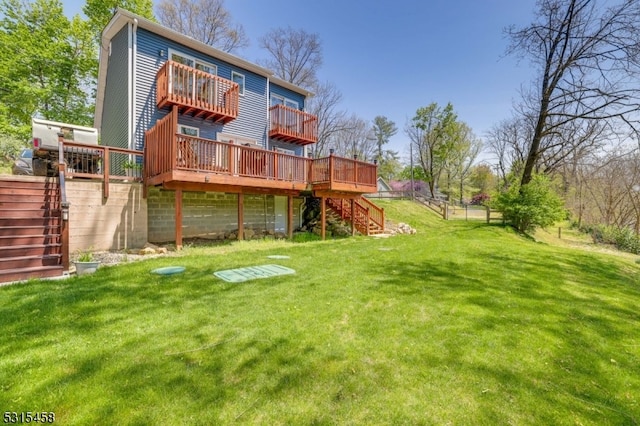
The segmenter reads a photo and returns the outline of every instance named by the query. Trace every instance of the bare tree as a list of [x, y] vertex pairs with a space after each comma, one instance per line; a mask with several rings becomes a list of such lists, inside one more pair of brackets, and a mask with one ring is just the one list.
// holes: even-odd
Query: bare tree
[[234, 24], [230, 14], [224, 6], [224, 0], [161, 0], [156, 7], [157, 18], [163, 25], [176, 31], [189, 36], [197, 40], [226, 52], [234, 52], [249, 45], [249, 41], [241, 24]]
[[346, 111], [339, 109], [339, 105], [342, 99], [342, 95], [333, 83], [325, 82], [326, 83], [317, 84], [314, 88], [315, 95], [307, 101], [307, 110], [312, 114], [316, 116], [318, 120], [318, 136], [316, 144], [313, 147], [313, 156], [317, 157], [329, 155], [329, 142], [334, 134], [344, 129], [346, 121]]
[[640, 164], [637, 152], [630, 152], [617, 149], [605, 155], [599, 155], [591, 157], [590, 161], [579, 168], [578, 176], [581, 181], [579, 223], [610, 225], [618, 227], [635, 227], [636, 212], [634, 210], [634, 201], [638, 201], [636, 190], [640, 184]]
[[272, 29], [260, 39], [260, 46], [268, 51], [270, 55], [268, 59], [259, 61], [260, 64], [274, 71], [276, 76], [295, 85], [309, 89], [314, 87], [317, 82], [316, 71], [323, 63], [321, 42], [318, 34], [308, 33], [302, 29], [295, 29], [288, 27]]
[[340, 130], [333, 134], [330, 144], [335, 150], [336, 155], [350, 158], [353, 157], [362, 160], [369, 160], [375, 158], [376, 146], [376, 139], [371, 127], [368, 122], [354, 115], [344, 120], [340, 127]]
[[577, 120], [604, 120], [613, 128], [620, 122], [626, 123], [632, 132], [637, 133], [636, 115], [640, 110], [638, 85], [633, 76], [638, 70], [638, 56], [640, 3], [636, 0], [621, 0], [619, 4], [608, 7], [598, 6], [597, 0], [538, 0], [537, 21], [522, 29], [510, 28], [506, 31], [511, 39], [510, 52], [530, 59], [538, 71], [538, 76], [533, 85], [531, 92], [525, 94], [519, 111], [534, 120], [533, 133], [528, 143], [521, 183], [528, 184], [541, 158], [550, 147], [566, 142], [553, 137]]
[[523, 118], [514, 117], [514, 118], [503, 120], [489, 131], [487, 137], [489, 151], [496, 156], [498, 170], [496, 171], [498, 178], [505, 182], [508, 171], [520, 172], [525, 161], [525, 157], [527, 150], [527, 145], [532, 134], [532, 130], [527, 121]]

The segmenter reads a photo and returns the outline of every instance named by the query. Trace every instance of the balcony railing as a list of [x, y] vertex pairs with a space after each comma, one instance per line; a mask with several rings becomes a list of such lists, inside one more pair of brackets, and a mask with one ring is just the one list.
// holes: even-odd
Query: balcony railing
[[159, 109], [175, 105], [179, 107], [181, 113], [203, 118], [207, 120], [211, 119], [215, 122], [226, 123], [238, 117], [239, 87], [237, 83], [179, 63], [169, 60], [159, 70], [156, 77], [157, 91], [157, 104]]
[[301, 145], [311, 144], [317, 142], [317, 116], [282, 105], [276, 105], [270, 108], [270, 128], [269, 135], [271, 138]]

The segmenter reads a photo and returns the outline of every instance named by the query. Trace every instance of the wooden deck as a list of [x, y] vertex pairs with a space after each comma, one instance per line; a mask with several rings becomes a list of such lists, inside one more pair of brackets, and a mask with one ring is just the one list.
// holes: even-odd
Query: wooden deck
[[310, 159], [252, 147], [177, 134], [178, 109], [174, 108], [172, 112], [157, 122], [155, 126], [146, 133], [144, 164], [145, 181], [147, 185], [161, 185], [168, 188], [233, 192], [267, 192], [275, 194], [289, 194], [312, 190], [323, 196], [357, 195], [377, 192], [377, 165], [334, 156], [318, 159]]
[[237, 83], [173, 61], [169, 60], [159, 70], [156, 77], [157, 105], [159, 109], [177, 106], [182, 114], [222, 123], [226, 123], [237, 118], [239, 102], [239, 87]]

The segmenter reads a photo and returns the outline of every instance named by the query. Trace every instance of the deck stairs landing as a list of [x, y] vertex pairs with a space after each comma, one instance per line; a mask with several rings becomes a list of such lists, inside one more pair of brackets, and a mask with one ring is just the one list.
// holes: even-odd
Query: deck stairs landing
[[[364, 197], [359, 197], [354, 200], [354, 206], [355, 214], [353, 214], [351, 206], [351, 200], [338, 198], [326, 198], [326, 204], [329, 209], [341, 217], [341, 219], [353, 222], [357, 231], [364, 235], [374, 235], [384, 233], [385, 229], [384, 209], [379, 207]], [[355, 216], [355, 220], [351, 219]]]
[[2, 176], [0, 180], [0, 283], [35, 278], [59, 276], [63, 275], [62, 246], [62, 231], [59, 184], [56, 178]]

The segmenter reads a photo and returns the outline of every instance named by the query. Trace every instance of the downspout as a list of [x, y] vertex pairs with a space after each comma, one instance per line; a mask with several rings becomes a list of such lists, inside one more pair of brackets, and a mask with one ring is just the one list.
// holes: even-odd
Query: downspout
[[[127, 73], [127, 103], [129, 111], [127, 119], [127, 133], [128, 135], [127, 148], [131, 150], [133, 129], [132, 92], [133, 78], [131, 69], [129, 69]], [[132, 49], [133, 51], [133, 42], [132, 37], [131, 23], [128, 23], [128, 65], [130, 68], [133, 60]]]
[[[307, 144], [305, 144], [304, 146], [303, 144], [302, 151], [303, 149], [302, 155], [304, 158], [308, 158], [308, 153]], [[302, 111], [305, 112], [306, 112], [306, 108], [307, 98], [306, 94], [303, 100], [303, 106], [304, 104]], [[304, 123], [303, 125], [303, 133], [304, 131]]]
[[268, 76], [267, 75], [266, 100], [266, 112], [267, 120], [266, 141], [265, 148], [269, 150], [273, 149], [272, 148], [270, 143], [270, 139], [269, 135], [270, 131], [270, 110], [269, 112], [270, 106], [270, 80]]
[[131, 74], [132, 76], [132, 81], [131, 88], [132, 92], [131, 96], [132, 100], [131, 101], [130, 120], [131, 126], [130, 130], [131, 138], [129, 149], [137, 149], [136, 145], [135, 132], [136, 103], [137, 95], [137, 34], [138, 20], [134, 18], [133, 20], [132, 41], [133, 47], [132, 70]]

